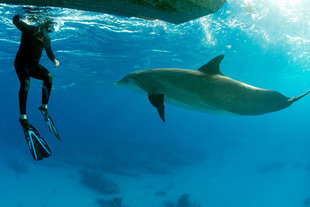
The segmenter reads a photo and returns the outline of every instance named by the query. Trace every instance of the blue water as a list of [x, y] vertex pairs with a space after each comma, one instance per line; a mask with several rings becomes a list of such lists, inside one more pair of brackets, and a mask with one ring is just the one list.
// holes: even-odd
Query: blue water
[[[51, 34], [53, 50], [61, 66], [56, 69], [43, 52], [41, 62], [54, 76], [53, 89], [49, 105], [49, 110], [60, 132], [63, 141], [59, 142], [49, 132], [37, 108], [41, 105], [41, 81], [32, 79], [27, 104], [28, 121], [37, 128], [48, 143], [53, 153], [51, 157], [39, 162], [33, 160], [27, 146], [19, 123], [18, 96], [19, 82], [15, 73], [13, 62], [19, 46], [20, 33], [10, 21], [16, 13], [24, 14], [26, 10], [22, 7], [0, 4], [0, 91], [2, 95], [0, 106], [1, 121], [0, 170], [0, 205], [7, 207], [61, 207], [65, 206], [86, 207], [112, 207], [113, 199], [118, 198], [123, 201], [116, 207], [269, 207], [310, 207], [310, 145], [309, 116], [310, 94], [284, 110], [260, 116], [228, 116], [200, 113], [166, 104], [166, 124], [162, 123], [155, 109], [144, 96], [116, 86], [114, 82], [132, 71], [155, 68], [183, 68], [195, 70], [219, 54], [226, 55], [220, 67], [222, 73], [237, 80], [262, 88], [274, 89], [289, 97], [300, 95], [310, 89], [310, 50], [310, 24], [309, 5], [308, 1], [266, 0], [258, 2], [230, 0], [215, 14], [179, 25], [175, 25], [157, 20], [153, 21], [58, 8], [44, 9], [44, 13], [52, 17], [57, 23], [56, 31]], [[187, 203], [180, 200], [183, 194], [188, 194]]]

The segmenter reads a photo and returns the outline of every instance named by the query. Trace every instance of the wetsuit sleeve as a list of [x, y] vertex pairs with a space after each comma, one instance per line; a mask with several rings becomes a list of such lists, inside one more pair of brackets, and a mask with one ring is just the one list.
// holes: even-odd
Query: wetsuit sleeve
[[37, 27], [30, 25], [29, 25], [24, 22], [20, 20], [20, 16], [19, 15], [15, 15], [13, 18], [13, 24], [21, 31], [35, 32], [37, 31]]
[[46, 39], [46, 43], [45, 47], [46, 53], [49, 59], [54, 62], [55, 57], [51, 47], [51, 42], [50, 38], [46, 38], [47, 40]]

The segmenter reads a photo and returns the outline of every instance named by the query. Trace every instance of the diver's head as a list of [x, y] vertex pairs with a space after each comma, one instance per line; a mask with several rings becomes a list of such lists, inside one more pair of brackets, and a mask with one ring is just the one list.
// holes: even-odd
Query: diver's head
[[40, 31], [45, 32], [52, 33], [54, 30], [54, 22], [50, 21], [52, 20], [48, 20], [46, 21], [42, 24], [40, 26]]
[[35, 33], [34, 34], [37, 39], [43, 42], [45, 34], [46, 36], [48, 32], [49, 33], [50, 33], [54, 31], [54, 24], [51, 20], [47, 20], [47, 21], [38, 26], [37, 25], [37, 29]]

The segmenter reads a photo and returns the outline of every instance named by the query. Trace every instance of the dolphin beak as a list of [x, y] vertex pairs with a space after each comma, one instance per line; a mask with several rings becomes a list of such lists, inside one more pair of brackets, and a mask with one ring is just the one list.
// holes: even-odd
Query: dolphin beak
[[122, 80], [117, 80], [119, 81], [115, 81], [114, 84], [115, 86], [119, 86], [121, 81]]
[[124, 77], [123, 79], [115, 81], [114, 84], [114, 85], [119, 86], [123, 85], [127, 82], [124, 80]]

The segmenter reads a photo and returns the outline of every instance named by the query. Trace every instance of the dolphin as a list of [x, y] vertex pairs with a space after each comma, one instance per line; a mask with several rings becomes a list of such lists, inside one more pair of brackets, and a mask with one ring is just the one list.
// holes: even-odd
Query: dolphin
[[125, 76], [120, 80], [115, 82], [116, 85], [122, 86], [134, 91], [147, 95], [151, 104], [156, 108], [163, 122], [165, 122], [164, 106], [164, 102], [181, 107], [208, 113], [219, 113], [241, 115], [260, 115], [284, 109], [288, 107], [294, 102], [308, 94], [310, 90], [299, 96], [289, 98], [274, 90], [264, 89], [258, 88], [230, 78], [222, 74], [219, 68], [219, 66], [225, 55], [219, 55], [206, 64], [201, 67], [197, 70], [193, 70], [172, 68], [166, 68], [152, 69], [132, 72]]

